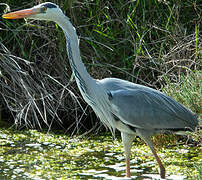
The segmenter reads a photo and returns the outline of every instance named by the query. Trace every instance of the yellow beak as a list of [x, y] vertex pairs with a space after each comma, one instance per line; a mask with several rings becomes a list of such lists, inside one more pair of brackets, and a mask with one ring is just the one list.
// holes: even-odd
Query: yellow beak
[[35, 14], [39, 14], [40, 12], [40, 8], [29, 8], [31, 9], [26, 9], [13, 12], [5, 14], [2, 15], [2, 18], [9, 19], [15, 19], [26, 18], [30, 16]]

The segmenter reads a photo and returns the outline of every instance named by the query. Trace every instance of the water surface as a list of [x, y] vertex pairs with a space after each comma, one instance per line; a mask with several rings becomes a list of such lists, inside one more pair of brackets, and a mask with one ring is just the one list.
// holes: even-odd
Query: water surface
[[[33, 130], [20, 131], [9, 129], [0, 129], [0, 179], [84, 179], [125, 179], [125, 163], [122, 143], [120, 138], [118, 135], [117, 139], [113, 139], [109, 133], [98, 135], [88, 135], [91, 137], [77, 137], [79, 136], [70, 137], [61, 133], [52, 133], [40, 132]], [[167, 179], [175, 179], [179, 180], [184, 179], [195, 179], [199, 173], [196, 168], [201, 164], [201, 157], [200, 147], [186, 145], [180, 142], [175, 142], [175, 144], [163, 146], [158, 151], [158, 153], [166, 167], [167, 173]], [[158, 171], [158, 167], [150, 150], [147, 146], [138, 139], [134, 143], [132, 149], [131, 167], [132, 179], [142, 180], [143, 179], [159, 179]]]

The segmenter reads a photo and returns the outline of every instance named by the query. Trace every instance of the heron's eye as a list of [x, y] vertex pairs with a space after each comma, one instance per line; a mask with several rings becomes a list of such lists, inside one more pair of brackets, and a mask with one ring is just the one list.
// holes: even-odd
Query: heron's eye
[[47, 9], [47, 8], [48, 7], [44, 6], [42, 7], [41, 8], [41, 13], [45, 13]]

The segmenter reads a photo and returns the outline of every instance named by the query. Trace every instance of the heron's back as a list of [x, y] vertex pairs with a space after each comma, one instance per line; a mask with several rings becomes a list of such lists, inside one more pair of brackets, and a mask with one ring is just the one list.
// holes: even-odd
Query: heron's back
[[169, 130], [176, 129], [185, 129], [185, 128], [194, 130], [198, 123], [197, 117], [187, 108], [170, 97], [157, 90], [144, 86], [132, 83], [124, 80], [113, 78], [107, 78], [100, 81], [107, 91], [111, 93], [111, 102], [114, 108], [114, 114], [124, 123], [135, 128], [152, 129], [165, 129]]

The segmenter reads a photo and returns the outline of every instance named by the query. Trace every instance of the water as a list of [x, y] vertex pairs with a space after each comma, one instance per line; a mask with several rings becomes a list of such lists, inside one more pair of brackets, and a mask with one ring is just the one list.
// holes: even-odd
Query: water
[[[23, 131], [19, 131], [4, 129], [0, 129], [0, 179], [24, 179], [28, 180], [47, 179], [130, 179], [125, 177], [125, 164], [123, 148], [120, 138], [113, 140], [109, 134], [102, 135], [91, 138], [85, 137], [81, 138], [75, 137], [69, 137], [63, 134], [45, 133], [33, 130]], [[198, 173], [196, 170], [195, 165], [201, 163], [200, 153], [200, 147], [181, 145], [177, 145], [172, 147], [162, 148], [158, 154], [162, 159], [165, 165], [167, 172], [167, 179], [172, 180], [194, 179]], [[135, 142], [132, 148], [131, 169], [132, 179], [140, 180], [155, 179], [160, 179], [158, 172], [158, 167], [148, 147], [144, 144], [140, 142]]]

